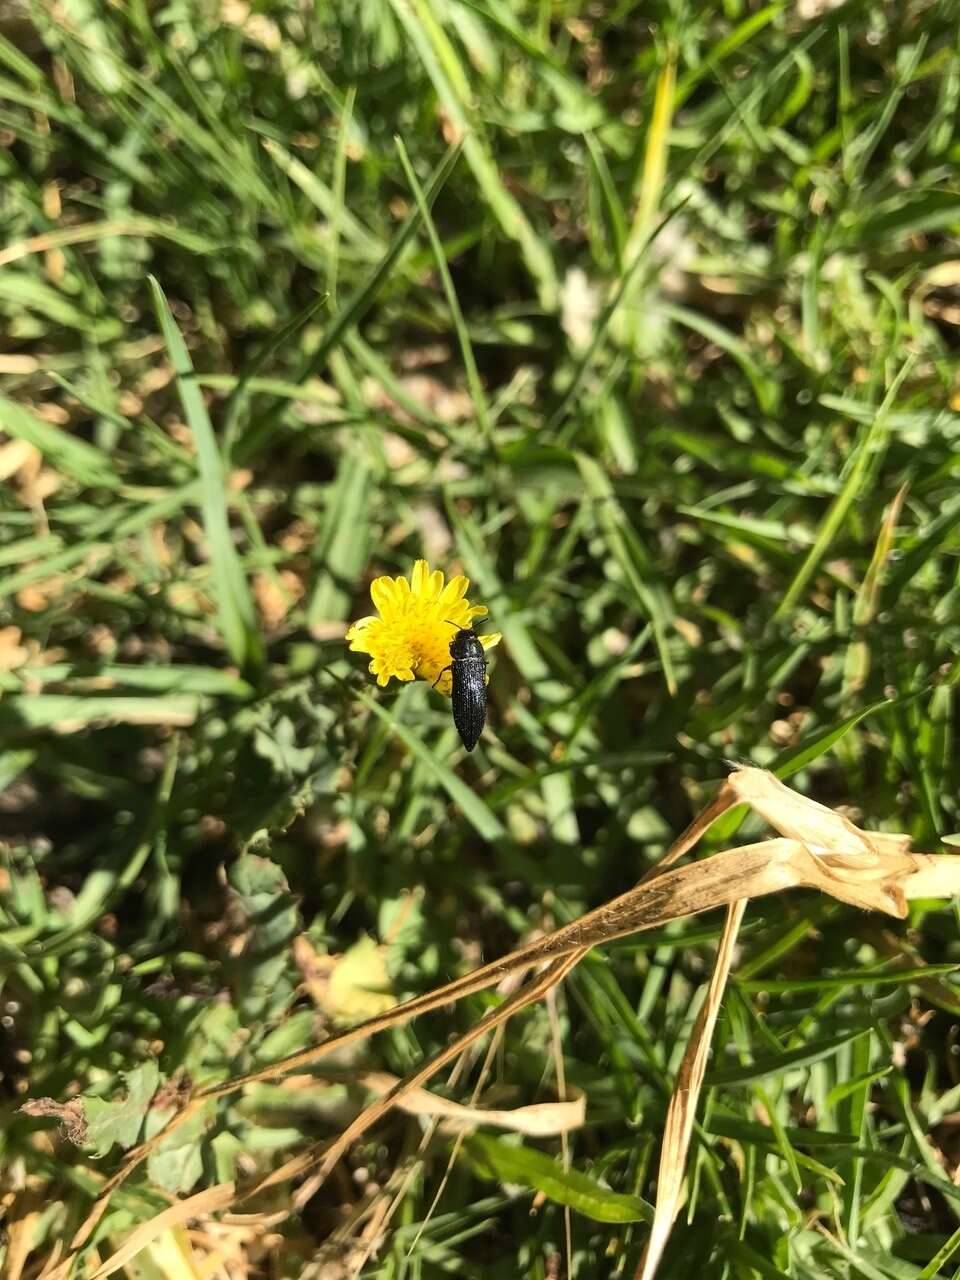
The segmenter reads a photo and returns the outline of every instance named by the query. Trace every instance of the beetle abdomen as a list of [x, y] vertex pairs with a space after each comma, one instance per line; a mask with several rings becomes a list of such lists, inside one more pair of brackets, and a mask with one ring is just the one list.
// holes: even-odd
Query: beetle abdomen
[[471, 752], [478, 740], [484, 726], [486, 704], [485, 661], [481, 658], [457, 658], [453, 664], [451, 697], [454, 722], [465, 749]]

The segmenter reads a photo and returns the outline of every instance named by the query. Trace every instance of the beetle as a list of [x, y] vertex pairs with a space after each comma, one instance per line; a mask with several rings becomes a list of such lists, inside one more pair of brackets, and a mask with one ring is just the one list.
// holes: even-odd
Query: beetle
[[451, 701], [454, 723], [466, 751], [472, 751], [479, 738], [485, 723], [487, 695], [485, 672], [487, 666], [482, 644], [473, 627], [461, 629], [456, 623], [448, 622], [458, 628], [449, 646], [452, 662], [438, 674], [434, 688], [447, 670], [452, 671]]

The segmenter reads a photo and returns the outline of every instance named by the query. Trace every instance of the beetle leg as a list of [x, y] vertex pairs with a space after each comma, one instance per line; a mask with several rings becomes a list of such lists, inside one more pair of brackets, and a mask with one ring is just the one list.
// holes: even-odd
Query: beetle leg
[[452, 670], [452, 664], [448, 664], [448, 666], [442, 669], [431, 687], [435, 688], [444, 674], [448, 671]]

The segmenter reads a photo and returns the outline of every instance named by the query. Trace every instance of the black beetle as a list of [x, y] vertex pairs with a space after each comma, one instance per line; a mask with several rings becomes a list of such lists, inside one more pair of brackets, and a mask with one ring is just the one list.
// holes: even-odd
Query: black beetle
[[452, 670], [452, 686], [451, 695], [453, 719], [462, 742], [468, 752], [474, 748], [484, 727], [487, 696], [485, 675], [486, 663], [483, 646], [473, 627], [458, 629], [449, 646], [452, 662], [439, 673], [435, 685], [447, 670]]

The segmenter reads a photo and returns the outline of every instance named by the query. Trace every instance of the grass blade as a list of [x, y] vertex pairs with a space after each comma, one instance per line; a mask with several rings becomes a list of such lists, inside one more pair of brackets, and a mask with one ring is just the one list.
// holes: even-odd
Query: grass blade
[[490, 442], [492, 427], [489, 409], [480, 379], [472, 345], [443, 248], [420, 184], [417, 179], [402, 141], [398, 136], [395, 141], [405, 174], [414, 196], [429, 239], [437, 269], [440, 276], [460, 347], [467, 381], [477, 418], [478, 424], [486, 439]]
[[518, 1184], [541, 1193], [557, 1203], [568, 1206], [594, 1221], [613, 1223], [651, 1221], [652, 1208], [639, 1197], [616, 1193], [604, 1187], [582, 1172], [564, 1169], [559, 1163], [538, 1151], [484, 1134], [477, 1134], [467, 1140], [464, 1149], [470, 1161], [479, 1172], [507, 1183]]
[[158, 282], [151, 275], [149, 282], [157, 317], [174, 370], [185, 416], [196, 444], [202, 490], [201, 498], [205, 531], [207, 536], [221, 632], [227, 652], [241, 668], [258, 668], [262, 662], [263, 654], [252, 597], [233, 541], [229, 523], [225, 472], [222, 458], [204, 400], [196, 381], [190, 356]]
[[433, 11], [430, 0], [392, 0], [393, 7], [415, 46], [452, 122], [462, 136], [464, 155], [491, 210], [506, 235], [519, 244], [526, 264], [537, 285], [542, 306], [549, 311], [555, 310], [558, 294], [555, 267], [545, 241], [537, 236], [517, 201], [504, 184], [486, 145], [481, 138], [479, 123], [474, 117], [468, 102], [469, 90], [467, 79], [454, 47]]
[[483, 802], [416, 734], [406, 727], [392, 711], [382, 706], [372, 697], [358, 690], [356, 695], [361, 702], [380, 719], [389, 726], [417, 758], [430, 774], [434, 776], [461, 810], [464, 816], [484, 839], [494, 842], [507, 838], [507, 831], [498, 819]]
[[117, 488], [121, 481], [110, 458], [98, 448], [54, 425], [43, 420], [30, 410], [17, 404], [4, 396], [0, 396], [0, 427], [11, 436], [24, 440], [36, 448], [54, 468], [83, 485]]
[[874, 450], [882, 446], [886, 435], [887, 417], [899, 391], [917, 358], [911, 355], [905, 362], [890, 386], [873, 422], [864, 434], [853, 455], [845, 482], [824, 518], [814, 543], [788, 587], [774, 613], [774, 618], [779, 618], [789, 613], [798, 602], [823, 557], [835, 538], [858, 495]]

